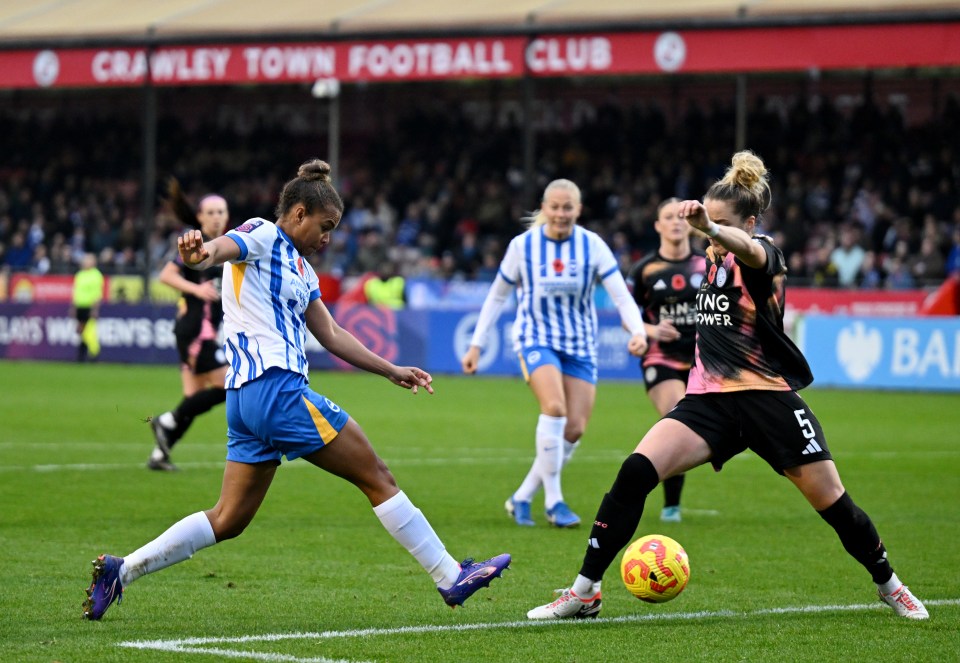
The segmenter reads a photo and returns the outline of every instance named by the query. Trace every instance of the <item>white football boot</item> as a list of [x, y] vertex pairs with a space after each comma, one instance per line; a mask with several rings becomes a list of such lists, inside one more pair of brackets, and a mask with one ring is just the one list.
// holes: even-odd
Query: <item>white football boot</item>
[[595, 618], [599, 615], [601, 607], [601, 593], [597, 592], [593, 597], [584, 599], [575, 594], [571, 589], [558, 589], [554, 591], [560, 596], [551, 603], [534, 608], [527, 613], [528, 619], [536, 620], [578, 619]]
[[880, 600], [890, 606], [895, 612], [899, 616], [905, 617], [910, 619], [919, 620], [927, 619], [929, 616], [928, 612], [920, 600], [914, 596], [906, 585], [901, 585], [899, 589], [888, 595], [885, 595], [878, 590]]

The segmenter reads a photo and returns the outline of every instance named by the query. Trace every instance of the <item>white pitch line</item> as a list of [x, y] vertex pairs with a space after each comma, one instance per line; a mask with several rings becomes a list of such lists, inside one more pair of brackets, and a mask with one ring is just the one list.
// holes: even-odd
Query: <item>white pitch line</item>
[[[232, 658], [245, 658], [259, 661], [301, 663], [343, 663], [337, 659], [319, 658], [302, 658], [281, 654], [206, 647], [201, 645], [224, 644], [244, 644], [258, 642], [274, 642], [294, 640], [314, 640], [419, 634], [427, 634], [484, 630], [550, 627], [561, 625], [584, 628], [596, 625], [662, 621], [687, 621], [716, 618], [749, 618], [766, 615], [809, 614], [828, 612], [847, 612], [889, 609], [878, 601], [867, 604], [837, 605], [813, 605], [762, 609], [745, 613], [730, 610], [659, 614], [628, 615], [617, 617], [570, 621], [520, 621], [449, 625], [433, 625], [359, 629], [315, 632], [284, 633], [230, 637], [200, 637], [175, 640], [127, 641], [118, 643], [119, 647], [180, 653], [215, 654]], [[925, 606], [960, 606], [960, 599], [924, 600]]]
[[682, 507], [681, 510], [682, 513], [691, 515], [708, 516], [719, 516], [721, 512], [719, 510], [709, 509], [702, 509]]
[[[528, 456], [510, 455], [475, 457], [471, 456], [411, 458], [393, 458], [385, 457], [389, 466], [395, 467], [475, 466], [482, 465], [510, 465], [530, 462]], [[125, 471], [133, 469], [145, 469], [145, 462], [135, 463], [96, 463], [0, 465], [0, 473], [11, 472], [34, 472], [45, 473], [79, 471]], [[225, 459], [213, 461], [194, 461], [176, 462], [181, 469], [212, 469], [223, 468]], [[609, 463], [613, 457], [585, 456], [577, 461], [588, 463]], [[283, 462], [283, 468], [313, 468], [308, 462]]]
[[[388, 454], [380, 454], [391, 467], [476, 466], [481, 465], [509, 465], [529, 462], [529, 455], [513, 454], [509, 451], [499, 450], [498, 455], [434, 457], [392, 457]], [[0, 474], [8, 472], [36, 472], [45, 473], [75, 471], [124, 471], [144, 468], [145, 463], [99, 463], [0, 465]], [[875, 452], [834, 454], [842, 457], [855, 456], [888, 460], [894, 458], [925, 458], [954, 457], [960, 454], [960, 449], [947, 451]], [[618, 452], [608, 451], [577, 455], [577, 464], [608, 464], [614, 461], [621, 461], [625, 454]], [[177, 463], [180, 468], [205, 469], [218, 469], [224, 466], [225, 460], [221, 459], [213, 461], [194, 461]], [[759, 461], [754, 454], [744, 453], [733, 457], [730, 462]], [[283, 462], [284, 468], [297, 468], [314, 467], [308, 463], [293, 463]], [[476, 453], [476, 449], [464, 450]]]

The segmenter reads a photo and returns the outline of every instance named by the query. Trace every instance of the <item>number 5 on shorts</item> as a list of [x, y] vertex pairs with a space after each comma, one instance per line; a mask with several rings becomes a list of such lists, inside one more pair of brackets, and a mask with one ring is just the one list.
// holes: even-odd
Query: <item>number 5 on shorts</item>
[[801, 428], [803, 434], [806, 439], [812, 439], [816, 435], [811, 422], [807, 418], [803, 417], [806, 413], [805, 409], [799, 409], [794, 411], [794, 415], [795, 415]]

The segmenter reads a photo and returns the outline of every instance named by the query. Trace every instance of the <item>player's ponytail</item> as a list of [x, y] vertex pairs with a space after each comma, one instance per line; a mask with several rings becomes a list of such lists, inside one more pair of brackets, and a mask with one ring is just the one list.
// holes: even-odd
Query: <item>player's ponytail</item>
[[769, 174], [762, 160], [755, 154], [747, 149], [733, 155], [731, 165], [725, 173], [723, 178], [712, 185], [704, 197], [715, 200], [731, 202], [736, 213], [743, 218], [756, 217], [759, 224], [760, 215], [771, 205], [771, 192], [768, 179]]
[[178, 180], [174, 176], [168, 179], [167, 188], [167, 201], [172, 211], [178, 222], [184, 226], [196, 228], [200, 227], [197, 217], [197, 213], [190, 204], [187, 199]]
[[285, 184], [281, 192], [275, 212], [278, 219], [283, 217], [295, 204], [303, 204], [308, 215], [322, 209], [334, 208], [341, 214], [344, 208], [342, 199], [334, 187], [330, 176], [331, 168], [328, 163], [319, 159], [314, 159], [303, 163], [300, 167], [296, 177]]

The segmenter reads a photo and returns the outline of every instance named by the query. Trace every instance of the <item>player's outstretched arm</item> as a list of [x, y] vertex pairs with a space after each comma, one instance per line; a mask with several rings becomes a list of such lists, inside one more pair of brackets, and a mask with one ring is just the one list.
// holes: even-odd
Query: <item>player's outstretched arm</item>
[[745, 232], [739, 228], [727, 225], [720, 225], [710, 219], [704, 206], [700, 201], [692, 200], [685, 200], [680, 203], [678, 210], [678, 218], [685, 219], [691, 227], [702, 232], [732, 253], [745, 264], [754, 268], [761, 268], [766, 264], [767, 256], [766, 251]]
[[178, 251], [184, 264], [192, 269], [203, 270], [240, 257], [240, 247], [235, 241], [224, 235], [209, 242], [204, 242], [200, 231], [195, 229], [186, 232], [178, 238]]
[[338, 325], [321, 299], [314, 299], [308, 307], [305, 318], [308, 329], [329, 352], [358, 368], [383, 376], [395, 384], [411, 390], [415, 395], [420, 387], [432, 394], [432, 376], [421, 369], [414, 367], [403, 367], [397, 366], [366, 348], [350, 333]]
[[631, 335], [628, 344], [628, 351], [633, 355], [638, 357], [644, 355], [648, 348], [648, 341], [646, 329], [639, 308], [631, 294], [621, 273], [617, 270], [609, 274], [602, 282], [604, 286], [617, 308], [621, 318], [622, 325]]

